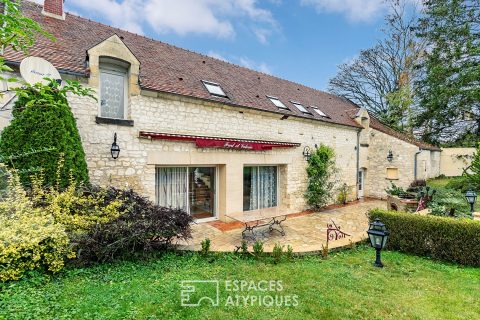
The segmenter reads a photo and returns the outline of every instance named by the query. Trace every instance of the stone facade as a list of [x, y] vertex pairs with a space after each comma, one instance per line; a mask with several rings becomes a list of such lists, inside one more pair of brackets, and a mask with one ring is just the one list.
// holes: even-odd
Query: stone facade
[[[156, 197], [156, 168], [164, 166], [214, 166], [216, 170], [216, 212], [219, 219], [226, 220], [228, 214], [243, 212], [243, 166], [262, 165], [274, 165], [278, 167], [278, 207], [285, 213], [302, 211], [306, 209], [304, 194], [307, 183], [305, 167], [307, 163], [302, 154], [304, 147], [308, 146], [313, 149], [316, 144], [326, 144], [335, 150], [337, 171], [335, 178], [337, 187], [346, 184], [349, 190], [348, 201], [361, 196], [386, 198], [385, 190], [391, 182], [406, 188], [414, 179], [416, 173], [419, 179], [434, 177], [439, 174], [440, 160], [439, 152], [426, 150], [370, 127], [370, 118], [367, 111], [361, 108], [354, 118], [363, 128], [343, 125], [297, 117], [285, 117], [280, 114], [240, 107], [168, 93], [141, 90], [138, 84], [140, 63], [118, 36], [114, 35], [88, 50], [90, 77], [76, 79], [98, 92], [101, 58], [106, 57], [128, 63], [125, 120], [99, 118], [100, 102], [85, 97], [69, 96], [69, 101], [82, 139], [92, 183], [133, 189], [155, 201]], [[301, 144], [296, 148], [275, 148], [270, 151], [244, 151], [213, 148], [197, 148], [195, 144], [187, 141], [152, 140], [139, 137], [139, 131], [213, 137], [291, 142]], [[115, 132], [121, 150], [119, 158], [113, 160], [110, 150]], [[357, 189], [359, 167], [364, 173], [362, 195]], [[393, 153], [393, 161], [386, 161], [390, 149]], [[71, 76], [63, 75], [64, 79]]]
[[[360, 133], [359, 142], [360, 148], [359, 167], [364, 169], [365, 175], [365, 196], [380, 198], [385, 198], [386, 194], [385, 189], [391, 186], [391, 182], [402, 188], [406, 188], [416, 179], [426, 179], [435, 177], [439, 175], [440, 161], [440, 151], [422, 150], [417, 146], [369, 127], [369, 115], [364, 111], [357, 114], [357, 122], [361, 124], [364, 128]], [[391, 150], [394, 157], [391, 162], [386, 159]]]
[[[278, 165], [280, 169], [280, 205], [290, 212], [305, 210], [305, 201], [303, 196], [306, 186], [306, 162], [302, 156], [303, 147], [323, 143], [334, 148], [336, 155], [336, 165], [339, 170], [337, 177], [339, 185], [345, 182], [351, 189], [350, 200], [356, 197], [356, 149], [357, 132], [356, 128], [300, 119], [280, 120], [281, 116], [191, 99], [170, 94], [160, 94], [144, 91], [139, 95], [131, 96], [130, 115], [134, 123], [134, 127], [109, 124], [99, 124], [94, 120], [98, 114], [98, 104], [94, 100], [72, 96], [70, 102], [83, 142], [92, 182], [104, 185], [110, 184], [120, 187], [131, 187], [155, 200], [155, 168], [159, 166], [208, 165], [217, 166], [220, 178], [219, 203], [220, 218], [226, 213], [242, 211], [243, 173], [243, 166], [250, 164], [265, 164]], [[190, 142], [141, 139], [137, 136], [140, 130], [167, 133], [176, 133], [196, 135], [295, 142], [301, 144], [300, 148], [276, 149], [269, 151], [240, 151], [216, 149], [200, 149]], [[115, 131], [121, 150], [120, 157], [115, 161], [110, 154], [110, 148]]]

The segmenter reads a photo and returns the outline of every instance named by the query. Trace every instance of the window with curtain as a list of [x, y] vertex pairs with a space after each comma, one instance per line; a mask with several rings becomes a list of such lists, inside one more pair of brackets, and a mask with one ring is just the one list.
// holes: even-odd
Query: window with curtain
[[106, 58], [102, 58], [100, 61], [100, 116], [105, 118], [124, 119], [125, 117], [125, 108], [127, 92], [127, 82], [128, 64], [124, 62]]
[[157, 204], [161, 206], [182, 209], [189, 213], [196, 219], [214, 218], [216, 214], [216, 167], [158, 167], [156, 170], [156, 194]]
[[243, 207], [244, 211], [268, 208], [277, 206], [277, 166], [251, 166], [249, 167], [244, 167], [244, 196]]
[[181, 209], [188, 211], [188, 171], [186, 167], [163, 167], [161, 168], [157, 168], [156, 173], [156, 194], [157, 204], [164, 207], [171, 207]]

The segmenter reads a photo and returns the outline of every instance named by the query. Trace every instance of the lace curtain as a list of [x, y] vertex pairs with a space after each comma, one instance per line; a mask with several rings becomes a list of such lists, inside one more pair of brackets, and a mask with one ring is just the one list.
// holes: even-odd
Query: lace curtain
[[156, 192], [157, 204], [164, 207], [169, 207], [182, 209], [188, 211], [188, 173], [186, 167], [164, 167], [156, 169]]
[[251, 174], [250, 204], [250, 210], [274, 207], [277, 205], [277, 167], [273, 166], [262, 166], [260, 167], [252, 167]]

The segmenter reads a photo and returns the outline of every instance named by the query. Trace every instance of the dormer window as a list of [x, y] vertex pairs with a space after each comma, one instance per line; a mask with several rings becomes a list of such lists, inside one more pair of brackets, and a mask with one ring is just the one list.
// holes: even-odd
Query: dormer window
[[100, 64], [100, 117], [115, 119], [125, 119], [127, 110], [126, 106], [128, 99], [128, 72], [129, 64], [120, 60], [104, 57], [100, 57]]
[[276, 106], [281, 109], [289, 110], [288, 107], [283, 104], [279, 99], [275, 97], [267, 96], [268, 99]]
[[312, 108], [316, 113], [322, 117], [330, 118], [327, 115], [318, 108], [314, 106], [312, 106]]
[[220, 84], [212, 82], [202, 80], [202, 82], [210, 94], [221, 97], [227, 97], [227, 96], [221, 87]]
[[291, 101], [292, 104], [299, 110], [303, 113], [306, 114], [311, 114], [303, 105], [297, 102]]

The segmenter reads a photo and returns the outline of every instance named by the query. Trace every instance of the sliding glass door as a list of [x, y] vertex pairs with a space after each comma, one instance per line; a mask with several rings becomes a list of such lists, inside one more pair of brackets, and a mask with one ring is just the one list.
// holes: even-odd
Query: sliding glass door
[[249, 166], [244, 168], [244, 178], [243, 207], [244, 211], [254, 210], [273, 207], [277, 206], [278, 202], [277, 198], [278, 198], [277, 192], [278, 188], [277, 170], [277, 166]]
[[196, 219], [213, 218], [216, 213], [216, 172], [215, 167], [160, 167], [156, 169], [156, 197], [158, 205], [166, 207], [180, 208], [188, 212]]

